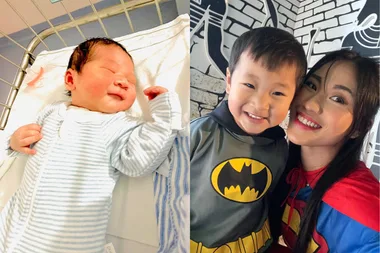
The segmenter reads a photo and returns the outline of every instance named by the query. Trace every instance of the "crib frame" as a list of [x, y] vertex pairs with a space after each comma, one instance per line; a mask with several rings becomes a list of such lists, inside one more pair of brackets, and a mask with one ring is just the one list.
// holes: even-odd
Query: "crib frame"
[[59, 33], [61, 31], [76, 27], [76, 28], [84, 40], [87, 39], [78, 25], [83, 25], [91, 22], [98, 21], [103, 29], [104, 34], [108, 37], [108, 32], [102, 21], [103, 18], [106, 18], [120, 14], [124, 12], [128, 21], [130, 27], [133, 33], [134, 31], [132, 21], [130, 18], [128, 11], [144, 7], [145, 6], [155, 4], [160, 23], [163, 24], [160, 3], [163, 0], [131, 0], [124, 3], [124, 0], [120, 0], [120, 4], [108, 7], [99, 11], [97, 11], [91, 0], [88, 0], [93, 11], [93, 12], [75, 20], [67, 9], [63, 0], [59, 2], [65, 10], [71, 21], [55, 26], [50, 21], [45, 14], [34, 0], [30, 0], [46, 20], [51, 27], [38, 33], [37, 34], [34, 30], [13, 6], [8, 0], [5, 0], [8, 4], [32, 32], [35, 36], [26, 48], [0, 30], [0, 33], [25, 51], [20, 65], [13, 62], [4, 56], [0, 54], [0, 58], [2, 58], [18, 68], [14, 81], [11, 83], [5, 80], [0, 77], [0, 82], [11, 87], [8, 97], [5, 104], [0, 102], [0, 108], [4, 108], [0, 118], [0, 130], [4, 130], [8, 120], [12, 107], [25, 76], [27, 67], [33, 64], [36, 56], [33, 53], [37, 46], [41, 43], [49, 50], [49, 48], [43, 40], [51, 35], [56, 34], [66, 47], [68, 46]]

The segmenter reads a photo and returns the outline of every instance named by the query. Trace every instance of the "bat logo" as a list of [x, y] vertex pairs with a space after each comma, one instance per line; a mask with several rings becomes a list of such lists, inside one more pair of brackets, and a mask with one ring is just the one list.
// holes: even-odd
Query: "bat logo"
[[247, 203], [257, 201], [265, 194], [272, 182], [272, 173], [266, 165], [256, 160], [248, 158], [233, 158], [217, 165], [213, 170], [211, 176], [211, 182], [215, 191], [223, 197], [236, 202]]

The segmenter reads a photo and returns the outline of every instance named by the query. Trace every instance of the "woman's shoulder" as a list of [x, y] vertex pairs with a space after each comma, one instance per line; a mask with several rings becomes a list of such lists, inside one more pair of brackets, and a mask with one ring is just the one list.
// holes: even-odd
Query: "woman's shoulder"
[[363, 162], [358, 162], [357, 169], [333, 185], [326, 193], [323, 198], [323, 202], [324, 202], [339, 212], [353, 220], [358, 222], [363, 225], [379, 232], [380, 231], [379, 218], [380, 214], [379, 213], [380, 199], [379, 195], [380, 187], [380, 183], [366, 166]]

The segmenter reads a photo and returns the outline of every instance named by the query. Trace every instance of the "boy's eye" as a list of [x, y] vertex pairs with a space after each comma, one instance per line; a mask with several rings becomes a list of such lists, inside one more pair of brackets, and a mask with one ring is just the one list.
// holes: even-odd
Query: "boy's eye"
[[303, 85], [304, 86], [306, 86], [316, 91], [317, 90], [317, 86], [315, 85], [310, 81], [305, 81]]
[[285, 96], [285, 94], [281, 92], [273, 92], [273, 95], [278, 96]]
[[334, 96], [330, 98], [332, 100], [338, 103], [342, 104], [346, 104], [345, 100], [341, 97], [337, 96]]
[[249, 88], [254, 89], [255, 88], [254, 85], [253, 85], [249, 83], [245, 83], [243, 84]]

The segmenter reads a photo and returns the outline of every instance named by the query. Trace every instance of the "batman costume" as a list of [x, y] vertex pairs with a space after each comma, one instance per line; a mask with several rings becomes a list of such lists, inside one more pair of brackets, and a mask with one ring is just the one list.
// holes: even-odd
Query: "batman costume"
[[190, 192], [191, 196], [190, 215], [190, 236], [191, 240], [190, 245], [191, 252], [202, 253], [216, 252], [221, 253], [237, 253], [244, 252], [249, 253], [264, 252], [272, 242], [268, 220], [268, 196], [276, 185], [285, 167], [288, 153], [288, 148], [283, 129], [278, 126], [266, 130], [258, 135], [250, 135], [246, 133], [235, 123], [226, 100], [219, 107], [206, 116], [196, 119], [191, 122], [190, 166], [191, 170]]

